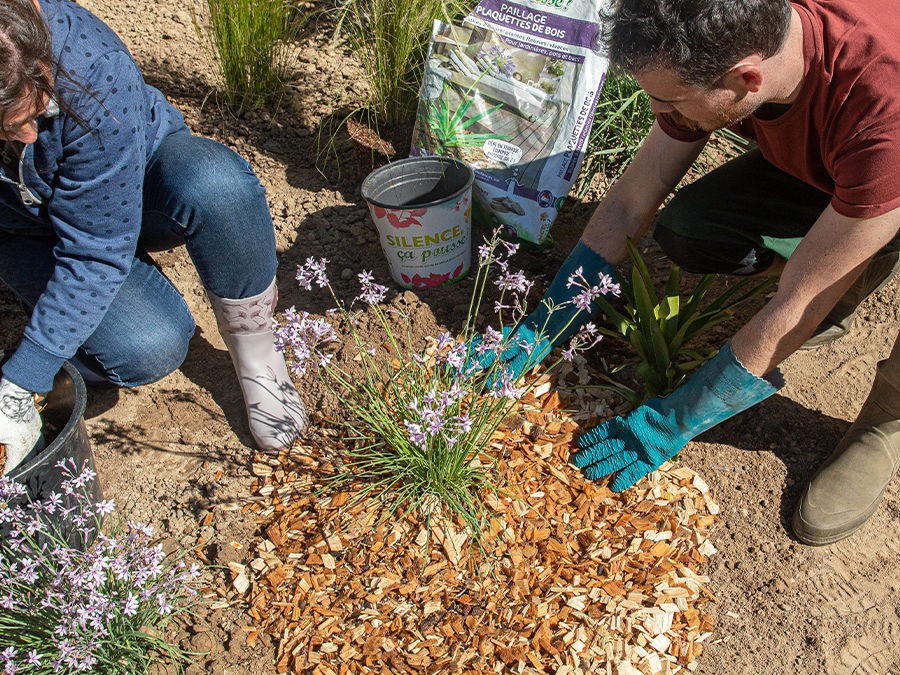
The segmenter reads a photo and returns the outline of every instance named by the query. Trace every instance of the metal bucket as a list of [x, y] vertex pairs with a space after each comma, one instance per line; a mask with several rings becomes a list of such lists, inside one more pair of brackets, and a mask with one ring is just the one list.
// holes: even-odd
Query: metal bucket
[[387, 258], [394, 281], [405, 288], [427, 288], [440, 286], [458, 281], [468, 273], [471, 261], [471, 203], [474, 172], [468, 165], [452, 157], [426, 156], [396, 161], [374, 170], [363, 182], [361, 190], [379, 233], [382, 248]]

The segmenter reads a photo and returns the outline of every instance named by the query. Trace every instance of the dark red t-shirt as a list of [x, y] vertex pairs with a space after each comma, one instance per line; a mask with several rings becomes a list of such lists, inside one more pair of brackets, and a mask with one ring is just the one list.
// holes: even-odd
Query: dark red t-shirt
[[[736, 132], [757, 142], [764, 157], [786, 172], [832, 195], [832, 205], [839, 214], [855, 218], [867, 218], [880, 215], [900, 206], [900, 13], [893, 0], [797, 0], [792, 4], [802, 20], [805, 64], [804, 80], [799, 97], [788, 110], [774, 120], [764, 120], [752, 115], [733, 127]], [[667, 114], [660, 114], [657, 119], [665, 132], [677, 140], [692, 141], [702, 139], [705, 134], [679, 127]]]

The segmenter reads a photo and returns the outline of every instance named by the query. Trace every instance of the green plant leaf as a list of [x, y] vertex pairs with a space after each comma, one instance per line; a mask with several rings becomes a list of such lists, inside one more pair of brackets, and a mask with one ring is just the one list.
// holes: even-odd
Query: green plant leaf
[[653, 305], [659, 304], [652, 276], [643, 260], [637, 247], [629, 237], [626, 241], [626, 246], [631, 257], [633, 265], [633, 269], [638, 271], [639, 279], [635, 279], [634, 275], [632, 275], [632, 287], [641, 286], [648, 295]]
[[680, 297], [679, 293], [680, 283], [680, 271], [677, 265], [673, 265], [671, 269], [669, 277], [660, 306], [658, 314], [661, 328], [663, 332], [666, 342], [671, 345], [672, 340], [677, 332], [680, 321]]
[[594, 301], [602, 313], [606, 316], [608, 321], [613, 324], [617, 331], [614, 335], [620, 339], [625, 337], [630, 328], [633, 328], [633, 320], [613, 307], [611, 303], [602, 296], [598, 296]]
[[777, 278], [773, 276], [768, 276], [759, 281], [757, 277], [749, 277], [742, 279], [737, 283], [727, 289], [717, 298], [710, 304], [709, 309], [715, 311], [727, 310], [738, 305], [770, 288], [777, 282]]
[[649, 349], [648, 360], [652, 361], [659, 369], [664, 370], [670, 360], [669, 350], [659, 324], [655, 299], [655, 293], [649, 273], [643, 263], [632, 267], [632, 286], [634, 294], [636, 312], [639, 319], [639, 328]]
[[461, 126], [462, 129], [466, 129], [473, 124], [488, 116], [492, 113], [501, 108], [503, 105], [502, 103], [491, 107], [489, 109], [475, 115], [470, 118], [464, 123]]

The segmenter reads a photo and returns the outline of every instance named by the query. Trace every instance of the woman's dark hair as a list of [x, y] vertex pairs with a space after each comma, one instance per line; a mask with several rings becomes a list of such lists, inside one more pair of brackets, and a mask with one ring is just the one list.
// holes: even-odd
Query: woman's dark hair
[[32, 0], [3, 0], [0, 4], [0, 125], [5, 124], [6, 116], [30, 98], [36, 106], [54, 94], [52, 42], [49, 31], [39, 11]]
[[705, 87], [710, 86], [742, 58], [755, 52], [766, 58], [773, 56], [782, 48], [788, 32], [791, 14], [790, 0], [620, 0], [609, 15], [602, 17], [603, 37], [610, 62], [634, 74], [651, 68], [673, 70], [685, 83]]

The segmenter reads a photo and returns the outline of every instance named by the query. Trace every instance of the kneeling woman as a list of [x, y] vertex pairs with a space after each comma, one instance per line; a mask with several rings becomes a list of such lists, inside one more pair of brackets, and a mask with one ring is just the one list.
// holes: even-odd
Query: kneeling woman
[[70, 0], [9, 0], [0, 4], [0, 278], [32, 311], [22, 342], [3, 367], [0, 385], [0, 443], [7, 444], [7, 473], [31, 451], [41, 431], [31, 392], [47, 392], [63, 362], [72, 359], [83, 369], [122, 387], [157, 381], [183, 362], [196, 325], [182, 296], [153, 263], [148, 253], [184, 244], [205, 287], [236, 370], [248, 413], [251, 431], [260, 449], [287, 448], [308, 424], [305, 408], [290, 379], [282, 356], [274, 350], [271, 321], [277, 297], [274, 275], [277, 267], [273, 226], [263, 187], [247, 162], [223, 145], [191, 134], [182, 117], [155, 88], [147, 85], [126, 47], [106, 24]]

